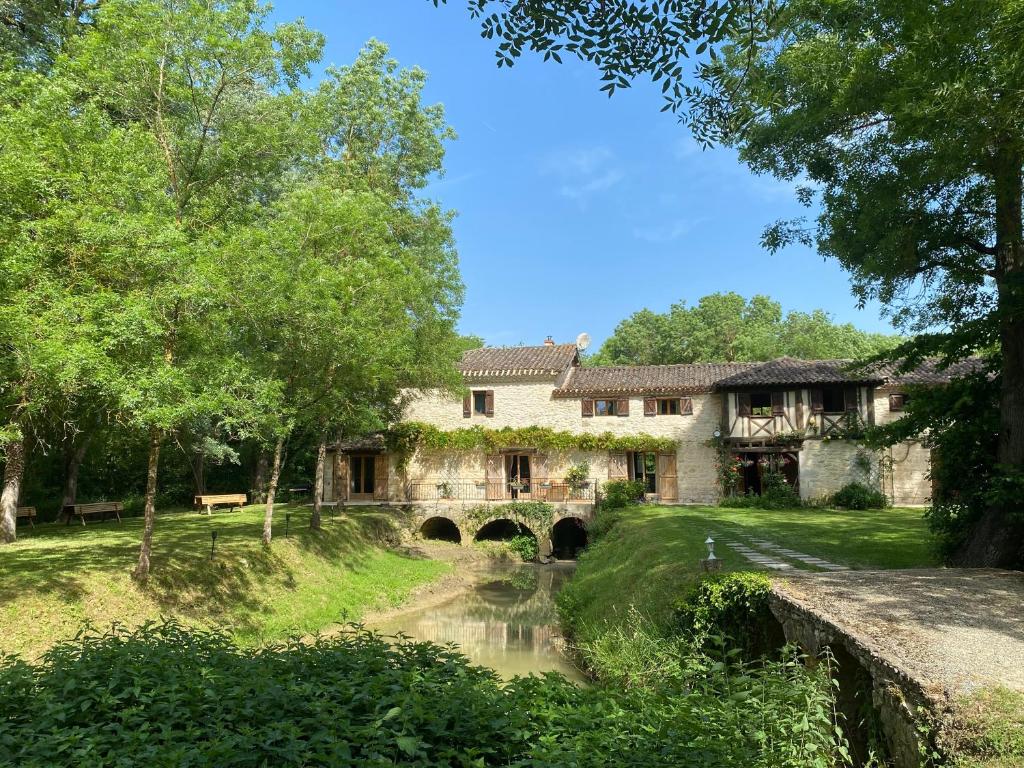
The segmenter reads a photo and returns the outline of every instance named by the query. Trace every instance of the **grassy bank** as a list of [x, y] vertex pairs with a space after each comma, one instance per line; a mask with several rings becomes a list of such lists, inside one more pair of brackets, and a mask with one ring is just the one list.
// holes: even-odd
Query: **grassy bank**
[[[875, 511], [800, 510], [778, 511], [708, 507], [638, 506], [618, 512], [619, 520], [602, 540], [582, 555], [575, 578], [561, 596], [563, 621], [583, 646], [604, 634], [609, 627], [632, 622], [638, 616], [659, 627], [667, 621], [674, 602], [700, 576], [699, 561], [707, 555], [704, 541], [710, 533], [719, 541], [715, 553], [722, 561], [724, 570], [757, 570], [756, 566], [722, 544], [723, 538], [747, 542], [753, 539], [767, 539], [788, 548], [857, 568], [902, 568], [935, 566], [928, 532], [920, 510], [894, 509]], [[796, 560], [789, 563], [795, 567], [809, 567]]]
[[[142, 518], [79, 525], [47, 524], [19, 531], [19, 541], [0, 550], [0, 631], [5, 651], [34, 656], [60, 640], [72, 637], [85, 622], [102, 627], [116, 622], [130, 626], [169, 615], [196, 626], [226, 626], [236, 641], [244, 645], [281, 639], [289, 634], [313, 632], [341, 620], [356, 620], [369, 610], [399, 604], [413, 588], [451, 571], [447, 563], [405, 556], [386, 547], [395, 537], [395, 520], [388, 512], [371, 508], [350, 509], [333, 519], [326, 516], [322, 532], [308, 530], [309, 509], [281, 507], [275, 515], [275, 539], [269, 551], [261, 545], [262, 507], [251, 506], [239, 511], [199, 515], [191, 511], [157, 515], [150, 582], [141, 587], [129, 576], [138, 554]], [[211, 531], [217, 531], [215, 558], [210, 559]], [[289, 537], [284, 536], [286, 513], [291, 515]]]

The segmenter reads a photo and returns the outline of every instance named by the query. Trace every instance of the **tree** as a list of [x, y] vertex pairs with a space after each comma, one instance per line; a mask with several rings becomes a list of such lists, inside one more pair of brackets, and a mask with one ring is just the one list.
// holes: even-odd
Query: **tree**
[[936, 3], [925, 0], [871, 0], [860, 3], [790, 0], [780, 13], [759, 13], [756, 22], [766, 43], [755, 52], [725, 47], [722, 57], [703, 71], [705, 119], [722, 127], [752, 169], [806, 182], [799, 195], [805, 203], [820, 202], [820, 212], [813, 221], [782, 222], [767, 230], [764, 241], [773, 251], [795, 241], [812, 243], [851, 272], [857, 296], [882, 300], [903, 326], [922, 333], [899, 351], [911, 366], [924, 355], [937, 354], [949, 363], [980, 349], [998, 349], [999, 412], [997, 470], [987, 488], [985, 507], [956, 559], [971, 565], [1013, 566], [1024, 562], [1024, 526], [1016, 512], [1024, 485], [1024, 230], [1022, 226], [1022, 167], [1024, 163], [1024, 48], [1021, 44], [1024, 5], [1006, 0]]
[[649, 364], [750, 361], [769, 360], [782, 355], [808, 359], [866, 359], [900, 344], [900, 337], [865, 333], [848, 324], [835, 324], [823, 310], [815, 310], [811, 313], [791, 312], [783, 317], [780, 304], [764, 296], [755, 296], [748, 301], [736, 293], [718, 293], [703, 297], [693, 308], [681, 303], [673, 305], [668, 313], [655, 313], [646, 309], [636, 313], [619, 324], [612, 335], [589, 362], [594, 365]]

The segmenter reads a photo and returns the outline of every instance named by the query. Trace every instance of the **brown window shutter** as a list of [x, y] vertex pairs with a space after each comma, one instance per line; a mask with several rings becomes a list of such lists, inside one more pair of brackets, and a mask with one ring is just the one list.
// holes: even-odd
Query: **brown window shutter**
[[693, 413], [692, 397], [682, 397], [679, 402], [679, 411], [681, 415], [692, 415]]
[[593, 417], [594, 413], [594, 401], [591, 399], [582, 399], [582, 417]]
[[773, 416], [783, 416], [785, 413], [785, 393], [781, 391], [776, 391], [771, 393], [772, 411]]
[[738, 393], [738, 415], [749, 417], [751, 414], [751, 398], [749, 393]]
[[485, 415], [489, 417], [494, 415], [494, 390], [486, 390], [485, 395]]
[[616, 407], [616, 415], [620, 417], [627, 417], [629, 414], [629, 398], [622, 398], [618, 399]]
[[810, 409], [812, 413], [821, 413], [824, 411], [823, 400], [823, 393], [821, 389], [810, 389]]
[[856, 387], [846, 387], [844, 394], [844, 403], [846, 411], [858, 411], [858, 392]]
[[657, 413], [657, 400], [654, 398], [644, 398], [644, 416], [655, 416]]
[[904, 411], [905, 402], [904, 395], [894, 393], [889, 395], [889, 411]]
[[463, 401], [463, 418], [470, 418], [472, 413], [472, 395], [471, 393], [464, 396]]

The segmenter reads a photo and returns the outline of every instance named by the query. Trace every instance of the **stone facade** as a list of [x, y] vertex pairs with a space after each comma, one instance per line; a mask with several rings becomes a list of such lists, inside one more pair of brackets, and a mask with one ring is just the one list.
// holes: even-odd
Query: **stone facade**
[[[465, 398], [433, 391], [410, 393], [404, 418], [448, 431], [479, 426], [492, 430], [538, 426], [575, 434], [649, 435], [676, 443], [674, 494], [665, 485], [659, 456], [658, 489], [651, 499], [683, 503], [715, 503], [721, 494], [712, 439], [718, 433], [736, 453], [754, 457], [784, 451], [797, 456], [799, 492], [804, 499], [821, 499], [853, 481], [881, 487], [896, 504], [924, 504], [930, 496], [929, 451], [916, 441], [881, 453], [870, 452], [842, 434], [844, 423], [885, 423], [901, 414], [890, 408], [890, 394], [899, 394], [899, 388], [870, 377], [844, 379], [838, 361], [803, 362], [785, 358], [765, 364], [642, 366], [607, 369], [582, 369], [571, 345], [474, 350], [463, 370], [468, 394]], [[400, 471], [396, 456], [387, 457], [387, 478], [377, 478], [378, 497], [394, 502], [457, 499], [466, 503], [496, 499], [491, 492], [496, 483], [508, 494], [505, 459], [478, 451], [439, 453], [418, 450]], [[588, 462], [593, 486], [624, 474], [632, 459], [604, 451], [539, 452], [536, 446], [521, 446], [530, 456], [532, 477], [557, 483], [579, 462]], [[347, 479], [332, 455], [335, 470], [324, 496], [345, 500]], [[655, 397], [675, 401], [677, 413], [651, 413]], [[600, 399], [615, 400], [617, 415], [601, 415], [593, 404]]]

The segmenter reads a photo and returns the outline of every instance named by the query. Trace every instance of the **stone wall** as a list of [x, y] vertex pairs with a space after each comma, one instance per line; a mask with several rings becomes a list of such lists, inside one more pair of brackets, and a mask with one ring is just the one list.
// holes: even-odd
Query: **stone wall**
[[[643, 396], [630, 396], [629, 416], [582, 417], [580, 398], [553, 398], [554, 380], [526, 381], [494, 379], [472, 382], [471, 390], [494, 390], [494, 416], [474, 415], [464, 418], [461, 398], [445, 397], [436, 393], [425, 393], [411, 400], [405, 415], [406, 420], [426, 422], [446, 431], [478, 425], [489, 428], [540, 426], [576, 434], [597, 434], [608, 432], [620, 436], [644, 434], [675, 439], [679, 445], [677, 452], [678, 498], [680, 503], [714, 503], [719, 496], [714, 450], [705, 444], [720, 423], [721, 401], [717, 393], [692, 396], [693, 415], [644, 416]], [[410, 476], [426, 481], [442, 479], [441, 475], [484, 479], [483, 455], [453, 455], [443, 462], [436, 457], [416, 455], [409, 465]], [[573, 464], [585, 458], [591, 465], [591, 476], [603, 481], [608, 477], [608, 452], [571, 453], [548, 456], [548, 476], [559, 478]]]
[[818, 499], [834, 493], [849, 483], [856, 482], [877, 486], [877, 473], [870, 470], [866, 472], [858, 464], [857, 457], [862, 454], [868, 455], [872, 468], [877, 467], [877, 458], [875, 454], [858, 447], [856, 443], [844, 440], [828, 440], [810, 439], [805, 441], [799, 454], [800, 492], [803, 499]]

